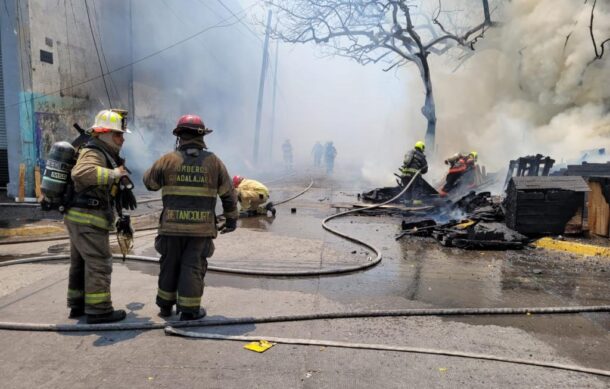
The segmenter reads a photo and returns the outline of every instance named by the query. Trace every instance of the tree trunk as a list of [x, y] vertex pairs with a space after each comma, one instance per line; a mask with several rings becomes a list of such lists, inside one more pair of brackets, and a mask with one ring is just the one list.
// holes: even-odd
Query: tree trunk
[[436, 121], [435, 104], [432, 86], [431, 76], [429, 66], [427, 59], [427, 53], [423, 54], [418, 56], [419, 61], [417, 61], [418, 67], [420, 71], [420, 75], [424, 84], [425, 92], [425, 103], [421, 110], [422, 113], [427, 121], [427, 127], [425, 137], [426, 149], [431, 156], [435, 151], [435, 139]]

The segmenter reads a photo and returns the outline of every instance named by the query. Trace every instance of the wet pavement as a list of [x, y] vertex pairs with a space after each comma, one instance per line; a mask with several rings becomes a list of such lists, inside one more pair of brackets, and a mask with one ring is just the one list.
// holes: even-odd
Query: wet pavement
[[[205, 279], [208, 291], [204, 297], [214, 309], [224, 308], [227, 313], [261, 314], [255, 307], [268, 307], [267, 296], [273, 296], [274, 312], [293, 311], [300, 304], [313, 310], [328, 311], [333, 307], [350, 310], [373, 310], [432, 307], [446, 308], [467, 307], [509, 307], [610, 305], [610, 259], [592, 257], [586, 258], [536, 249], [517, 251], [471, 251], [442, 247], [435, 241], [423, 238], [405, 238], [395, 242], [394, 237], [400, 230], [400, 218], [384, 216], [348, 216], [329, 222], [333, 227], [362, 239], [381, 249], [383, 261], [372, 269], [343, 275], [301, 278], [246, 276], [209, 272]], [[301, 197], [279, 206], [277, 218], [263, 217], [240, 219], [238, 232], [218, 237], [216, 241], [216, 253], [210, 260], [210, 265], [268, 270], [324, 269], [366, 263], [375, 253], [326, 232], [320, 226], [321, 220], [335, 212], [329, 204], [339, 202], [356, 202], [356, 193], [373, 187], [359, 179], [330, 179], [314, 174], [314, 187]], [[350, 325], [334, 322], [332, 333], [353, 341], [344, 331], [387, 343], [391, 334], [401, 334], [401, 327], [426, 340], [425, 328], [430, 327], [430, 343], [442, 345], [451, 344], [458, 348], [475, 347], [490, 353], [496, 348], [513, 348], [526, 358], [528, 354], [539, 359], [564, 358], [580, 365], [610, 370], [610, 313], [599, 314], [450, 317], [420, 320], [388, 319], [383, 330], [366, 318]], [[65, 253], [68, 247], [65, 241], [0, 246], [0, 260], [24, 256]], [[285, 199], [302, 190], [309, 182], [309, 176], [290, 176], [269, 184], [274, 201]], [[156, 264], [128, 262], [117, 267], [123, 272], [132, 272], [153, 285], [148, 287], [150, 295], [154, 295], [154, 277], [158, 271]], [[141, 230], [148, 225], [143, 222], [137, 235], [134, 253], [138, 255], [157, 256], [153, 246], [155, 231]], [[506, 372], [506, 381], [494, 381], [490, 377], [475, 386], [523, 385], [526, 374], [517, 368], [519, 379]], [[303, 329], [297, 324], [258, 326], [294, 335]], [[148, 203], [141, 220], [154, 220], [160, 203]], [[573, 386], [569, 380], [555, 382], [552, 377], [538, 383], [542, 386]], [[610, 384], [609, 380], [599, 378], [583, 382], [584, 386], [603, 387]], [[312, 334], [323, 334], [324, 324], [307, 324]], [[450, 387], [449, 382], [432, 380], [421, 383]], [[475, 383], [459, 375], [454, 382]], [[494, 335], [505, 339], [506, 344], [495, 344]], [[145, 310], [154, 310], [153, 301], [147, 301]], [[316, 364], [312, 353], [306, 353], [311, 363]], [[244, 334], [250, 330], [237, 328], [233, 330]], [[34, 266], [57, 268], [60, 264]], [[391, 360], [398, 357], [380, 353]], [[214, 298], [224, 302], [219, 308]], [[147, 295], [138, 300], [153, 300]], [[498, 364], [491, 369], [506, 368]], [[0, 268], [0, 278], [6, 268]], [[233, 294], [240, 299], [228, 299]], [[323, 387], [328, 381], [318, 381]]]

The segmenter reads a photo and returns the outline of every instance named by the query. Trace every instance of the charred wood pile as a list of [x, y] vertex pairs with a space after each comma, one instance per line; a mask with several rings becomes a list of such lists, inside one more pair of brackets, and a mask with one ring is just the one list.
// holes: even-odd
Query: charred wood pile
[[590, 190], [583, 178], [579, 177], [568, 177], [544, 176], [542, 177], [513, 177], [509, 183], [504, 204], [507, 226], [521, 233], [528, 235], [559, 234], [582, 231], [583, 225], [583, 212], [585, 205], [585, 194]]
[[[401, 203], [414, 200], [424, 200], [439, 196], [438, 192], [422, 177], [418, 176], [413, 184], [405, 194], [396, 200], [395, 203]], [[398, 185], [394, 187], [389, 187], [377, 188], [359, 195], [362, 200], [374, 203], [381, 203], [390, 200], [401, 192], [405, 187]]]
[[509, 182], [512, 177], [535, 176], [548, 176], [552, 167], [555, 162], [555, 160], [546, 155], [546, 157], [540, 154], [535, 154], [537, 155], [521, 157], [515, 160], [510, 161], [509, 167], [506, 179], [504, 185], [506, 189]]
[[433, 219], [405, 220], [402, 224], [403, 232], [396, 239], [409, 235], [435, 238], [442, 246], [481, 250], [486, 249], [500, 250], [513, 249], [522, 249], [529, 239], [503, 224], [504, 215], [500, 205], [494, 201], [489, 191], [477, 194], [471, 192], [454, 203], [446, 212], [451, 214], [464, 216], [457, 220], [451, 220], [445, 223], [439, 224]]

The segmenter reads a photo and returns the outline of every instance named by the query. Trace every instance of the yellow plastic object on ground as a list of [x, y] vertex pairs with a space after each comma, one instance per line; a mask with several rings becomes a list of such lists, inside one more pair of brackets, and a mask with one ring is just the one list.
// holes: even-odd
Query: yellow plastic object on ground
[[461, 229], [465, 229], [475, 224], [477, 222], [472, 220], [468, 220], [456, 225], [455, 228]]
[[550, 250], [560, 251], [587, 256], [599, 256], [610, 257], [610, 247], [605, 247], [566, 241], [555, 240], [551, 238], [546, 237], [538, 240], [533, 243], [533, 246]]
[[259, 340], [261, 341], [252, 342], [245, 345], [244, 348], [253, 351], [260, 353], [261, 353], [267, 350], [273, 346], [274, 344], [269, 342], [265, 340]]

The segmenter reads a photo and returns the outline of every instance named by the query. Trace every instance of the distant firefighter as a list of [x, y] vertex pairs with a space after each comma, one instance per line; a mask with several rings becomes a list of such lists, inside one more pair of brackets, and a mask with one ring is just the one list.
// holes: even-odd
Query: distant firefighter
[[334, 169], [334, 162], [337, 154], [337, 150], [336, 149], [333, 145], [332, 141], [326, 143], [324, 153], [324, 159], [326, 167], [326, 173], [328, 174], [332, 174]]
[[412, 149], [408, 151], [404, 158], [403, 163], [399, 170], [400, 174], [401, 184], [404, 188], [409, 183], [417, 171], [420, 171], [420, 175], [415, 180], [409, 192], [411, 199], [415, 200], [421, 192], [422, 182], [423, 180], [422, 175], [427, 173], [428, 169], [427, 159], [424, 153], [425, 151], [425, 144], [421, 141], [417, 141]]
[[283, 160], [285, 165], [287, 169], [292, 170], [293, 156], [292, 146], [289, 139], [286, 139], [282, 146], [283, 156]]
[[415, 143], [414, 148], [408, 151], [404, 158], [403, 164], [400, 168], [401, 178], [402, 184], [405, 185], [410, 181], [412, 176], [419, 170], [422, 175], [427, 173], [428, 169], [427, 159], [424, 153], [425, 151], [425, 145], [423, 141], [419, 141]]
[[243, 212], [248, 216], [267, 215], [267, 212], [271, 212], [272, 216], [276, 216], [276, 210], [271, 201], [267, 202], [269, 199], [269, 191], [267, 187], [258, 181], [239, 176], [233, 176], [233, 185], [237, 193], [237, 198]]
[[321, 162], [324, 150], [324, 148], [321, 143], [318, 140], [311, 151], [311, 155], [313, 156], [314, 162], [314, 167], [319, 167], [321, 166]]
[[445, 160], [445, 164], [450, 166], [449, 171], [447, 175], [445, 184], [440, 192], [440, 196], [445, 196], [450, 192], [461, 186], [467, 186], [471, 187], [475, 185], [476, 179], [476, 163], [478, 159], [478, 154], [475, 150], [467, 154], [459, 153]]

